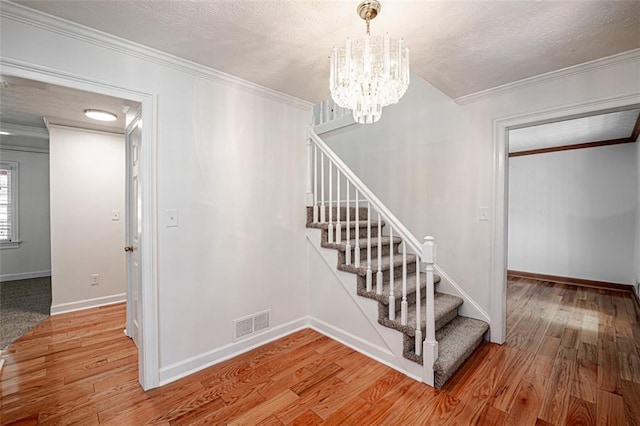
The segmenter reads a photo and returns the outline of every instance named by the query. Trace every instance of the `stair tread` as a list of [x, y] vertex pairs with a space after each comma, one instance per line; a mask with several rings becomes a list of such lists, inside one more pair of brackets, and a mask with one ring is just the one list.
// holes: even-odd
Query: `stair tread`
[[483, 335], [489, 329], [489, 325], [483, 321], [461, 316], [458, 316], [445, 326], [436, 332], [436, 339], [438, 342], [438, 358], [434, 364], [434, 371], [436, 374], [436, 385], [441, 386], [461, 365], [475, 349], [482, 340]]
[[[329, 222], [311, 222], [306, 225], [309, 228], [315, 228], [319, 229], [328, 230]], [[366, 220], [363, 221], [360, 221], [358, 229], [361, 230], [367, 230]], [[378, 222], [373, 220], [371, 222], [371, 229], [378, 228]], [[350, 229], [355, 230], [355, 222], [352, 221], [350, 225]], [[341, 221], [342, 228], [344, 232], [346, 229], [346, 223]], [[383, 227], [385, 226], [385, 222], [381, 220], [381, 226]], [[335, 229], [336, 223], [334, 219], [333, 225]]]
[[[381, 294], [376, 294], [376, 279], [374, 275], [372, 278], [373, 283], [371, 292], [367, 292], [365, 288], [357, 293], [361, 296], [373, 299], [385, 305], [389, 304], [390, 285], [388, 280], [384, 282], [382, 292]], [[416, 290], [415, 272], [414, 272], [407, 275], [407, 294], [413, 294]], [[394, 294], [396, 301], [402, 298], [402, 278], [394, 278]], [[420, 287], [423, 295], [426, 288], [426, 273], [421, 272], [420, 277]], [[441, 277], [434, 273], [434, 285], [439, 283], [441, 281]]]
[[[403, 254], [396, 254], [393, 256], [383, 256], [381, 260], [381, 271], [388, 271], [392, 262], [394, 266], [394, 269], [402, 266], [403, 260]], [[353, 273], [362, 276], [366, 276], [367, 266], [366, 258], [365, 260], [361, 260], [359, 267], [355, 267], [353, 263], [350, 265], [342, 264], [338, 265], [338, 269], [344, 271]], [[371, 265], [371, 270], [375, 281], [375, 275], [378, 270], [378, 265], [377, 256], [372, 258]], [[416, 255], [412, 254], [407, 254], [406, 256], [407, 264], [415, 263]], [[362, 246], [360, 249], [363, 250]]]
[[[456, 296], [443, 293], [435, 292], [434, 302], [435, 314], [434, 314], [436, 324], [441, 319], [448, 315], [453, 311], [457, 311], [458, 307], [463, 304], [463, 299]], [[379, 322], [384, 325], [402, 332], [407, 335], [411, 336], [415, 336], [416, 326], [416, 317], [415, 304], [408, 305], [407, 316], [407, 324], [402, 326], [400, 312], [396, 311], [396, 320], [390, 320], [387, 318], [380, 318]], [[426, 322], [424, 306], [426, 297], [422, 296], [422, 302], [421, 329], [426, 331]], [[447, 327], [444, 323], [442, 328]]]
[[[322, 243], [322, 247], [335, 249], [339, 251], [346, 252], [346, 240], [343, 239], [341, 243]], [[382, 246], [390, 244], [390, 237], [386, 236], [380, 237], [380, 242]], [[367, 237], [358, 239], [362, 250], [363, 246], [366, 251], [367, 242]], [[371, 247], [378, 247], [378, 237], [371, 237]], [[402, 239], [398, 237], [393, 237], [394, 244], [402, 243]], [[353, 251], [355, 244], [355, 239], [351, 238], [350, 241], [351, 248]]]

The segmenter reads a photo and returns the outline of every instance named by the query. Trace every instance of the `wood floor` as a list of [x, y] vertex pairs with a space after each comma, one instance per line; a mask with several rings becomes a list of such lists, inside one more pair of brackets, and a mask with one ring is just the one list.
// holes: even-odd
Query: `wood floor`
[[137, 384], [137, 352], [131, 341], [123, 336], [125, 306], [119, 305], [52, 317], [9, 347], [1, 377], [2, 401], [0, 420], [2, 424], [92, 425], [97, 424], [130, 425], [154, 424], [341, 425], [413, 425], [432, 424], [539, 425], [558, 424], [640, 425], [640, 316], [628, 294], [588, 288], [579, 288], [521, 279], [508, 283], [508, 342], [503, 346], [485, 343], [441, 391], [423, 385], [324, 336], [307, 329], [158, 389], [143, 392]]

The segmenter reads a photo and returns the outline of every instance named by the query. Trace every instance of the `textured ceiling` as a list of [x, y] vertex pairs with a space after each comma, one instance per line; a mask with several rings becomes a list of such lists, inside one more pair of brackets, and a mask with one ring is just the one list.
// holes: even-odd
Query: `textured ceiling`
[[[372, 34], [388, 33], [393, 37], [404, 37], [406, 45], [411, 49], [412, 70], [451, 97], [455, 98], [525, 78], [640, 47], [640, 1], [435, 1], [382, 0], [382, 12], [372, 23]], [[365, 26], [355, 12], [358, 1], [305, 0], [267, 1], [184, 0], [180, 1], [59, 0], [55, 1], [23, 0], [18, 3], [196, 62], [297, 97], [314, 102], [328, 97], [328, 57], [332, 47], [340, 44], [346, 36], [362, 37]]]
[[640, 113], [640, 109], [629, 110], [562, 121], [513, 130], [509, 132], [509, 153], [546, 148], [626, 138], [630, 137]]
[[[0, 127], [5, 123], [41, 128], [45, 127], [43, 116], [51, 122], [96, 130], [112, 131], [123, 133], [125, 125], [123, 107], [133, 107], [137, 105], [135, 102], [64, 87], [11, 76], [0, 76]], [[101, 109], [117, 114], [118, 120], [111, 122], [100, 122], [89, 118], [84, 115], [84, 109]]]

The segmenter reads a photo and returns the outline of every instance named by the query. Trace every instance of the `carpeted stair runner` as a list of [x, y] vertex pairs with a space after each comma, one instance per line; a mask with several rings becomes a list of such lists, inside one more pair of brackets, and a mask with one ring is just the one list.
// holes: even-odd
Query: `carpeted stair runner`
[[[358, 209], [359, 219], [360, 266], [355, 268], [355, 223], [356, 209], [340, 207], [341, 227], [341, 243], [328, 242], [328, 223], [313, 222], [312, 207], [307, 207], [307, 227], [321, 230], [321, 247], [338, 250], [338, 269], [355, 274], [357, 295], [378, 301], [378, 321], [381, 325], [400, 331], [404, 336], [403, 357], [422, 365], [423, 359], [415, 354], [415, 342], [416, 320], [415, 312], [416, 292], [416, 255], [407, 254], [407, 298], [408, 306], [407, 325], [402, 325], [400, 319], [402, 296], [402, 268], [403, 258], [400, 248], [403, 239], [394, 236], [393, 241], [387, 236], [383, 236], [380, 242], [382, 246], [381, 270], [383, 274], [383, 283], [382, 294], [376, 294], [376, 274], [378, 270], [378, 222], [371, 220], [371, 253], [372, 291], [366, 291], [367, 253], [367, 210], [363, 208]], [[441, 387], [445, 383], [480, 344], [489, 326], [485, 322], [458, 315], [458, 309], [463, 302], [461, 298], [443, 293], [435, 292], [435, 303], [436, 338], [439, 348], [438, 358], [434, 366], [436, 387]], [[396, 320], [389, 320], [389, 303], [391, 264], [393, 264], [394, 288]], [[352, 261], [351, 265], [346, 265], [346, 223], [347, 211], [351, 222], [349, 235], [351, 247]], [[421, 268], [420, 278], [421, 298], [422, 307], [426, 305], [426, 275]], [[337, 216], [337, 208], [333, 207], [334, 235]], [[421, 318], [421, 328], [425, 337], [426, 333], [425, 318]], [[441, 280], [437, 274], [434, 278], [436, 284]], [[329, 220], [329, 211], [327, 207], [325, 220]], [[384, 229], [384, 221], [380, 225]]]

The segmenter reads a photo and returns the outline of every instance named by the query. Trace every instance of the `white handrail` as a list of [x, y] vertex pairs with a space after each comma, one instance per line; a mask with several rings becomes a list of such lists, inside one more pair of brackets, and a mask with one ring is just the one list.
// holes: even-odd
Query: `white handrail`
[[419, 241], [397, 218], [343, 162], [312, 129], [309, 129], [309, 136], [321, 150], [325, 156], [329, 158], [343, 174], [365, 198], [369, 200], [374, 207], [395, 229], [413, 252], [419, 256], [422, 252], [422, 246]]

